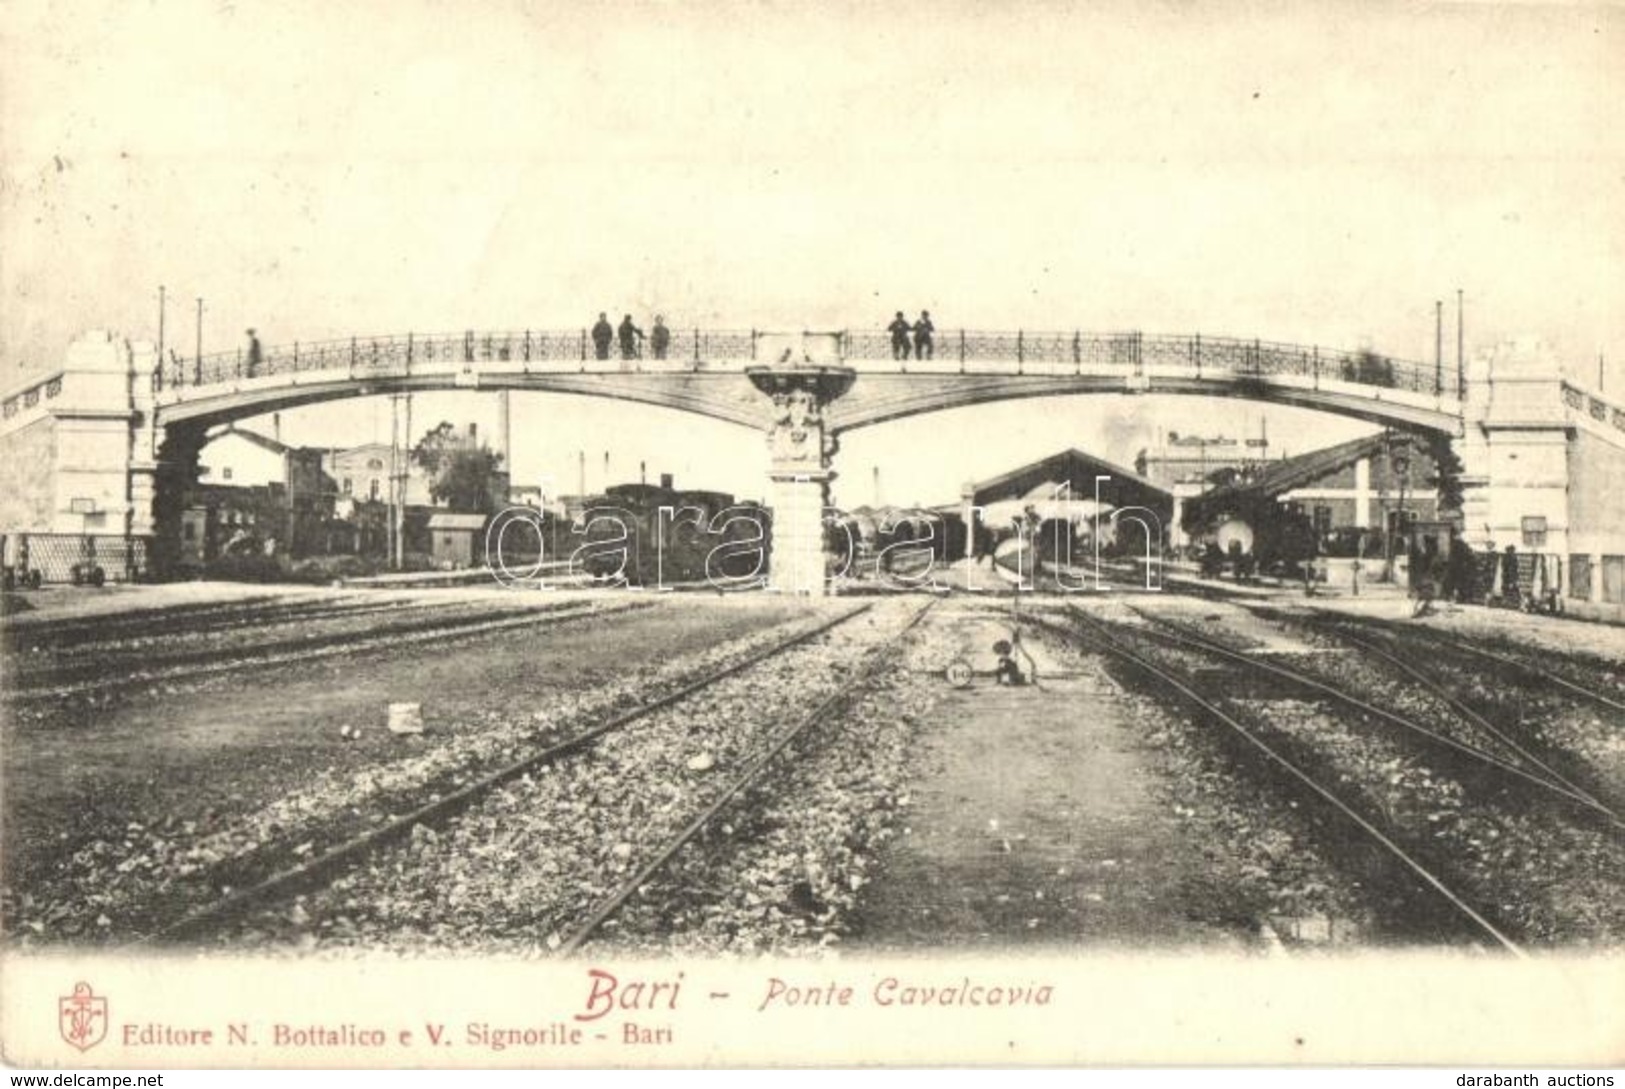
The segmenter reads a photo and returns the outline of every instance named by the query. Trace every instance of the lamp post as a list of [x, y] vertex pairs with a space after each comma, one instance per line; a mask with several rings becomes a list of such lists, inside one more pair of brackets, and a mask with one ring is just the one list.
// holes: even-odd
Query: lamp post
[[[1390, 453], [1390, 466], [1393, 473], [1398, 479], [1398, 503], [1394, 518], [1396, 532], [1404, 534], [1403, 538], [1407, 559], [1410, 551], [1408, 531], [1408, 521], [1405, 509], [1410, 462], [1408, 453], [1402, 449]], [[1390, 581], [1392, 581], [1392, 570], [1390, 570]]]
[[[1379, 500], [1382, 512], [1381, 527], [1383, 551], [1383, 559], [1384, 581], [1392, 582], [1393, 577], [1394, 561], [1392, 553], [1392, 538], [1391, 513], [1387, 497], [1387, 480], [1384, 479], [1379, 490]], [[1393, 452], [1391, 431], [1385, 429], [1383, 436], [1383, 446], [1384, 458], [1388, 461], [1391, 469]]]

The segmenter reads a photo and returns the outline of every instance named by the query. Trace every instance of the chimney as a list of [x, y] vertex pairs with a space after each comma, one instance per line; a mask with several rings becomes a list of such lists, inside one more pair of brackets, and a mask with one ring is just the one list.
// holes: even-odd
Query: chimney
[[278, 442], [281, 443], [280, 418], [280, 413], [273, 413], [272, 425], [273, 427], [273, 439]]
[[664, 489], [669, 491], [674, 489], [673, 475], [670, 473], [662, 473], [660, 476], [660, 486]]
[[477, 424], [471, 421], [468, 425], [467, 433], [468, 437], [468, 444], [470, 448], [477, 448], [478, 444], [477, 429]]

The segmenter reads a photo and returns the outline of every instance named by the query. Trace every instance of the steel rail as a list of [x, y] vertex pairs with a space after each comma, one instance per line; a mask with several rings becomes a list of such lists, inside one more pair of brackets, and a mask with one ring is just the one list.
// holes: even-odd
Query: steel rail
[[[279, 603], [298, 600], [274, 594], [263, 594], [222, 602], [188, 603], [162, 607], [152, 607], [107, 613], [40, 619], [34, 614], [21, 614], [5, 617], [3, 638], [10, 645], [31, 647], [60, 640], [64, 635], [97, 634], [109, 628], [132, 626], [154, 621], [223, 618], [234, 612], [245, 612], [255, 608], [280, 607]], [[310, 601], [338, 600], [334, 595], [311, 595]]]
[[1335, 629], [1338, 636], [1410, 677], [1426, 690], [1444, 702], [1464, 720], [1489, 734], [1572, 793], [1587, 800], [1595, 807], [1612, 815], [1612, 810], [1603, 802], [1526, 749], [1512, 736], [1496, 726], [1446, 688], [1443, 683], [1425, 673], [1389, 650], [1339, 627]]
[[[560, 945], [558, 955], [567, 956], [576, 952], [658, 872], [741, 793], [753, 784], [783, 751], [806, 730], [852, 697], [853, 692], [867, 682], [885, 662], [884, 656], [876, 655], [863, 669], [772, 741], [751, 761], [734, 781], [703, 810], [679, 830], [662, 848], [580, 923]], [[915, 627], [937, 602], [933, 599], [927, 602], [888, 645], [900, 639]]]
[[1556, 685], [1584, 699], [1614, 711], [1625, 713], [1625, 702], [1616, 699], [1571, 681], [1557, 674], [1523, 660], [1475, 646], [1457, 639], [1435, 633], [1429, 633], [1433, 638], [1447, 647], [1519, 669], [1534, 677]]
[[872, 609], [872, 602], [846, 612], [609, 719], [574, 736], [513, 761], [448, 794], [340, 844], [311, 859], [275, 873], [257, 883], [196, 910], [127, 944], [136, 948], [177, 940], [200, 932], [239, 915], [258, 904], [321, 881], [328, 874], [381, 847], [409, 835], [413, 826], [440, 821], [468, 807], [489, 791], [528, 772], [589, 747], [599, 739], [653, 713], [673, 705], [729, 677], [816, 638]]
[[[1333, 699], [1353, 709], [1424, 737], [1498, 770], [1593, 811], [1616, 827], [1625, 829], [1625, 821], [1611, 810], [1583, 793], [1576, 793], [1567, 787], [1542, 777], [1482, 749], [1452, 738], [1304, 673], [1191, 636], [1153, 628], [1146, 631], [1146, 635], [1241, 664], [1255, 670], [1281, 677]], [[1108, 631], [1101, 622], [1091, 617], [1083, 617], [1090, 623]], [[1154, 624], [1161, 622], [1148, 617]]]
[[543, 610], [504, 608], [457, 618], [428, 618], [398, 626], [355, 633], [335, 633], [324, 638], [307, 640], [290, 639], [254, 647], [242, 647], [241, 654], [226, 661], [215, 661], [231, 651], [198, 654], [203, 661], [187, 665], [184, 659], [165, 671], [148, 674], [125, 673], [116, 676], [56, 685], [42, 684], [0, 693], [0, 703], [22, 703], [72, 696], [114, 688], [183, 681], [269, 665], [279, 665], [377, 649], [382, 646], [399, 646], [447, 637], [456, 638], [542, 623], [560, 622], [588, 616], [604, 616], [651, 607], [654, 602], [633, 602], [601, 607], [590, 601]]
[[[1195, 691], [1173, 672], [1111, 640], [1107, 630], [1102, 636], [1093, 638], [1040, 618], [1028, 617], [1031, 622], [1064, 637], [1077, 639], [1133, 665], [1164, 683], [1211, 716], [1230, 728], [1304, 786], [1352, 822], [1448, 902], [1457, 911], [1514, 957], [1526, 960], [1529, 954], [1393, 839], [1263, 740], [1257, 734], [1213, 702]], [[1093, 624], [1099, 623], [1077, 610], [1071, 610], [1074, 616]]]
[[[439, 607], [441, 603], [429, 601], [407, 601], [359, 597], [347, 601], [338, 598], [297, 606], [275, 606], [257, 612], [245, 610], [238, 615], [228, 614], [150, 618], [147, 627], [111, 624], [83, 632], [81, 638], [64, 642], [41, 642], [5, 649], [10, 654], [40, 654], [49, 652], [53, 658], [68, 659], [93, 653], [99, 648], [132, 640], [178, 637], [187, 638], [242, 627], [266, 628], [318, 621], [341, 620], [384, 612], [397, 612]], [[176, 633], [154, 629], [172, 619], [184, 623], [184, 630]]]
[[[1444, 648], [1479, 657], [1518, 669], [1536, 679], [1548, 682], [1564, 689], [1576, 696], [1613, 711], [1625, 713], [1625, 701], [1597, 691], [1520, 658], [1476, 646], [1459, 638], [1434, 629], [1420, 629], [1375, 617], [1341, 618], [1330, 615], [1326, 610], [1315, 610], [1315, 616], [1323, 623], [1345, 626], [1347, 621], [1373, 626], [1391, 633], [1422, 633]], [[1254, 611], [1278, 608], [1273, 602], [1249, 601], [1227, 598], [1234, 603]]]

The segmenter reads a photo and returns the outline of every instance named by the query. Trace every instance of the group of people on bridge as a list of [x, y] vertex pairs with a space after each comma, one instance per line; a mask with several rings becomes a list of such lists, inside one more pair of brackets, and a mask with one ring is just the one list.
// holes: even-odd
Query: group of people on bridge
[[656, 315], [648, 337], [634, 322], [631, 313], [625, 314], [618, 327], [612, 327], [605, 312], [601, 312], [591, 331], [596, 359], [609, 360], [612, 343], [618, 340], [620, 356], [624, 361], [641, 358], [642, 342], [647, 339], [652, 359], [666, 360], [671, 337], [662, 315]]
[[933, 326], [929, 311], [922, 309], [919, 319], [911, 325], [905, 317], [903, 311], [897, 311], [894, 320], [888, 327], [894, 359], [907, 361], [911, 356], [911, 337], [913, 359], [934, 359]]

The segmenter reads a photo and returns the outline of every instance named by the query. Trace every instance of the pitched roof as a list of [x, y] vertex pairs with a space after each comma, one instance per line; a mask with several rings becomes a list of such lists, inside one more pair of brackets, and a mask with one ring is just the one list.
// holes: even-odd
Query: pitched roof
[[234, 435], [275, 454], [284, 454], [290, 451], [292, 447], [277, 440], [254, 431], [239, 427], [234, 424], [229, 424], [225, 430], [215, 435], [212, 439], [218, 439]]
[[1102, 482], [1101, 498], [1113, 506], [1146, 505], [1172, 507], [1172, 497], [1170, 491], [1130, 470], [1072, 447], [973, 485], [976, 500], [979, 504], [1028, 496], [1036, 488], [1047, 484], [1072, 483], [1074, 498], [1094, 498], [1096, 476], [1107, 476], [1110, 480]]
[[1377, 433], [1267, 464], [1255, 477], [1245, 482], [1213, 489], [1201, 498], [1253, 493], [1273, 497], [1311, 483], [1366, 458], [1374, 457], [1396, 444], [1411, 445], [1410, 436]]

